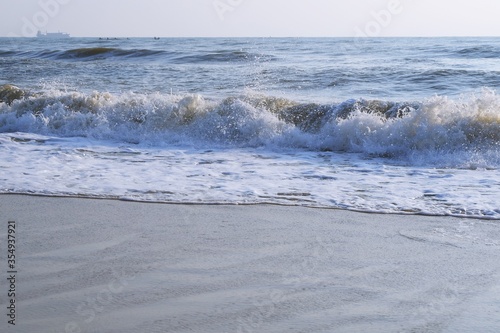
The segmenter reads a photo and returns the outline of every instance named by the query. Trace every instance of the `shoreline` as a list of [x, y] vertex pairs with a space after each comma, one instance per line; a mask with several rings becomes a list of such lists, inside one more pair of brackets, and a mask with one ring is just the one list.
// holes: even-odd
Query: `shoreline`
[[[7, 221], [16, 221], [17, 258], [18, 270], [16, 285], [17, 319], [14, 332], [157, 332], [282, 332], [323, 331], [348, 332], [359, 331], [382, 332], [419, 331], [464, 332], [494, 332], [500, 329], [497, 313], [500, 294], [500, 231], [495, 221], [448, 217], [362, 213], [342, 210], [273, 205], [215, 205], [155, 204], [133, 201], [6, 194], [0, 196], [0, 215], [4, 226], [0, 232], [2, 243], [7, 237]], [[7, 292], [6, 271], [2, 269], [0, 292]], [[2, 265], [6, 266], [6, 247], [2, 245]], [[5, 316], [0, 323], [2, 330], [10, 327]], [[2, 298], [0, 306], [6, 310], [6, 299]]]
[[395, 212], [388, 212], [365, 210], [350, 208], [346, 208], [322, 206], [318, 206], [299, 204], [298, 205], [275, 202], [258, 202], [252, 203], [230, 202], [184, 202], [138, 199], [116, 196], [69, 195], [59, 194], [27, 193], [0, 193], [0, 196], [20, 196], [37, 197], [78, 199], [89, 200], [104, 200], [139, 203], [147, 204], [201, 206], [238, 206], [242, 207], [249, 206], [265, 206], [288, 207], [325, 210], [343, 211], [362, 214], [366, 214], [404, 216], [408, 216], [444, 218], [469, 219], [483, 221], [500, 221], [500, 218], [486, 216], [451, 214], [444, 214], [440, 215], [436, 214], [421, 212], [407, 212], [403, 211]]

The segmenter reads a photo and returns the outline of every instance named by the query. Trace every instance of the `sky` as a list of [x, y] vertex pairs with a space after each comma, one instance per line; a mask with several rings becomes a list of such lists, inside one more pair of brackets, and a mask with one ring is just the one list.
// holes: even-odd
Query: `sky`
[[61, 31], [69, 33], [75, 37], [276, 37], [338, 37], [363, 36], [376, 37], [399, 36], [500, 36], [500, 0], [494, 0], [21, 0], [0, 0], [0, 36], [34, 37], [37, 30], [52, 32]]

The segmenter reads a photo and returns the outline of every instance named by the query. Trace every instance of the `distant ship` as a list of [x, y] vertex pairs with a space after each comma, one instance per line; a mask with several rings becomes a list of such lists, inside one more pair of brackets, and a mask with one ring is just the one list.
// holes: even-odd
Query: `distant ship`
[[48, 32], [43, 33], [40, 31], [38, 31], [37, 36], [37, 37], [42, 38], [69, 38], [70, 36], [70, 34], [61, 32], [48, 33]]

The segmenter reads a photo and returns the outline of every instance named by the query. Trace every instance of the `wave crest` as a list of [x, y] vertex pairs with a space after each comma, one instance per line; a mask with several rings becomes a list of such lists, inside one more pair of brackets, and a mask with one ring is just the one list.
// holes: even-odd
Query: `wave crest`
[[189, 53], [183, 53], [154, 49], [129, 49], [110, 47], [85, 47], [76, 49], [62, 50], [47, 50], [28, 52], [0, 51], [0, 57], [15, 57], [48, 59], [61, 60], [85, 61], [108, 60], [121, 60], [145, 58], [149, 60], [154, 59], [160, 60], [168, 63], [183, 64], [187, 63], [192, 64], [201, 63], [235, 63], [261, 61], [271, 61], [276, 60], [274, 56], [263, 54], [254, 53], [242, 50], [216, 50], [211, 52]]
[[23, 99], [27, 94], [27, 92], [21, 89], [16, 86], [10, 84], [0, 85], [0, 103], [5, 103], [9, 105], [14, 101], [17, 100]]
[[331, 104], [299, 103], [289, 99], [258, 95], [247, 95], [216, 100], [206, 99], [199, 95], [139, 94], [130, 93], [116, 94], [101, 92], [90, 93], [50, 91], [39, 93], [30, 93], [8, 84], [0, 89], [0, 132], [29, 132], [48, 135], [69, 136], [81, 136], [103, 139], [123, 140], [128, 142], [157, 144], [180, 143], [249, 146], [270, 145], [315, 150], [325, 150], [368, 153], [383, 156], [410, 156], [423, 153], [444, 154], [487, 153], [495, 163], [500, 164], [500, 99], [493, 91], [486, 91], [478, 96], [471, 96], [456, 100], [445, 97], [436, 97], [418, 102], [397, 102], [374, 100], [351, 100]]

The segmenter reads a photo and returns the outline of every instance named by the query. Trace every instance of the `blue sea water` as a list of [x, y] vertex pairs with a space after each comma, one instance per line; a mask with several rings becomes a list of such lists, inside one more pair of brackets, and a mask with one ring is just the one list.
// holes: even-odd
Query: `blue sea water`
[[372, 212], [447, 215], [500, 219], [500, 99], [496, 93], [500, 83], [500, 38], [216, 38], [118, 39], [74, 38], [55, 40], [31, 38], [0, 38], [0, 193], [23, 193], [120, 198], [143, 201], [235, 204], [266, 203], [338, 208]]

